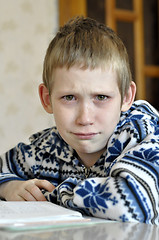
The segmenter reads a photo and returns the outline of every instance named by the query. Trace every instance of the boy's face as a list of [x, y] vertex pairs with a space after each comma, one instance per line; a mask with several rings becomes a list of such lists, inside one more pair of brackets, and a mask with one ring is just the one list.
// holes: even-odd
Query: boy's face
[[92, 70], [87, 69], [85, 70], [75, 67], [71, 67], [69, 70], [65, 68], [57, 68], [55, 71], [53, 89], [51, 95], [51, 105], [58, 131], [62, 137], [77, 153], [83, 163], [88, 167], [94, 164], [105, 150], [108, 140], [112, 134], [119, 120], [123, 105], [121, 105], [121, 97], [118, 86], [116, 74], [110, 69], [103, 70], [99, 68]]

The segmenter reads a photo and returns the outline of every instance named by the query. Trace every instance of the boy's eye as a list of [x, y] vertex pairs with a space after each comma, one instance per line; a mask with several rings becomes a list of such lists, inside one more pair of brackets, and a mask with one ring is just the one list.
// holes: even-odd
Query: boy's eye
[[105, 95], [97, 95], [96, 98], [97, 100], [102, 101], [107, 99], [108, 97]]
[[67, 95], [63, 97], [66, 101], [71, 101], [75, 99], [76, 98], [72, 95]]

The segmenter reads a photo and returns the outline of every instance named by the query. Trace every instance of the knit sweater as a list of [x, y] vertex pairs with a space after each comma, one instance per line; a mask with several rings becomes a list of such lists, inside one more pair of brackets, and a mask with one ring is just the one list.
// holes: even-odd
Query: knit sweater
[[76, 153], [61, 137], [55, 127], [44, 130], [31, 136], [30, 140], [30, 144], [19, 143], [16, 147], [10, 150], [0, 157], [0, 184], [12, 180], [45, 179], [49, 181], [56, 187], [52, 193], [42, 190], [47, 200], [81, 212], [87, 215], [113, 220], [122, 221], [141, 222], [159, 225], [159, 123], [159, 114], [150, 104], [145, 101], [136, 101], [127, 112], [122, 112], [119, 123], [118, 123], [114, 132], [110, 138], [106, 146], [106, 150], [95, 164], [88, 169], [79, 161]]

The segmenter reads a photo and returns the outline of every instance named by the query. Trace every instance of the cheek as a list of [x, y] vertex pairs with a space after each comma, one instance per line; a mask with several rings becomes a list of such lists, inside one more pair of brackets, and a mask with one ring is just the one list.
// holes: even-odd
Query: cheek
[[98, 117], [98, 122], [106, 128], [107, 128], [107, 131], [114, 129], [119, 121], [121, 112], [120, 109], [120, 107], [118, 106], [114, 107], [116, 106], [111, 106], [111, 108], [107, 109], [99, 114], [98, 113], [97, 119]]
[[64, 118], [60, 112], [59, 110], [58, 113], [54, 112], [54, 117], [56, 124], [56, 125], [59, 129], [60, 126], [60, 129], [62, 125], [63, 127], [64, 119]]
[[64, 109], [56, 107], [54, 109], [54, 117], [55, 121], [58, 131], [59, 131], [63, 130], [62, 131], [69, 126], [69, 122], [71, 121], [70, 118], [70, 114], [67, 113], [69, 112], [64, 111]]

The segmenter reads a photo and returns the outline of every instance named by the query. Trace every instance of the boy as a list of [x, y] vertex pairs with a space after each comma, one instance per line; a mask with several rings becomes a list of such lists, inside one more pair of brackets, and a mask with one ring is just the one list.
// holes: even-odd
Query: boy
[[132, 79], [126, 50], [122, 42], [112, 30], [92, 19], [77, 17], [62, 27], [50, 44], [47, 51], [44, 63], [43, 82], [39, 87], [39, 93], [42, 105], [47, 112], [54, 115], [56, 126], [33, 135], [29, 145], [20, 143], [1, 157], [0, 192], [0, 197], [8, 201], [51, 201], [69, 208], [81, 211], [86, 214], [111, 220], [143, 222], [153, 224], [159, 224], [159, 173], [159, 147], [158, 126], [159, 116], [157, 111], [145, 101], [134, 101], [136, 89], [135, 84]]

